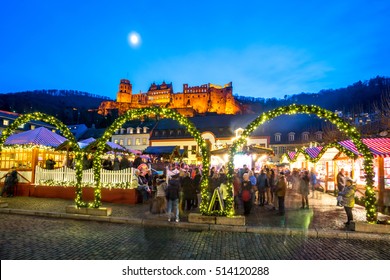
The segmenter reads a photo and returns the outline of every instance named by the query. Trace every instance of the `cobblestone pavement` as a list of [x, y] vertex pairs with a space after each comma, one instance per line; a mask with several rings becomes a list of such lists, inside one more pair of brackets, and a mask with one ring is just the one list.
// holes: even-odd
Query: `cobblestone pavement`
[[6, 214], [1, 214], [0, 219], [1, 228], [0, 237], [0, 258], [4, 260], [11, 259], [76, 260], [80, 259], [99, 260], [153, 259], [162, 260], [180, 259], [185, 260], [229, 259], [297, 260], [306, 260], [347, 259], [352, 260], [363, 259], [367, 260], [378, 259], [386, 260], [390, 259], [390, 242], [385, 240], [360, 240], [346, 239], [312, 238], [301, 235], [296, 236], [284, 235], [267, 235], [252, 233], [217, 231], [201, 231], [162, 227], [150, 227], [90, 221], [86, 222], [77, 220]]
[[[330, 194], [316, 193], [315, 197], [309, 199], [310, 209], [301, 210], [300, 196], [292, 190], [289, 190], [286, 199], [286, 216], [280, 216], [276, 215], [276, 211], [272, 209], [272, 205], [268, 205], [264, 207], [253, 206], [251, 213], [246, 219], [246, 225], [255, 227], [284, 228], [303, 229], [301, 230], [314, 229], [320, 231], [338, 231], [345, 232], [344, 222], [346, 221], [346, 215], [344, 209], [336, 206], [336, 198]], [[19, 209], [37, 213], [65, 213], [66, 206], [74, 205], [73, 200], [39, 198], [31, 197], [13, 197], [11, 198], [2, 198], [2, 201], [8, 202], [8, 209]], [[167, 220], [166, 215], [151, 214], [149, 210], [149, 205], [145, 204], [129, 205], [125, 204], [103, 203], [101, 207], [108, 207], [112, 208], [112, 217], [125, 218], [133, 218], [145, 220], [155, 221], [160, 223]], [[353, 208], [354, 221], [366, 221], [365, 211], [364, 207], [357, 205]], [[181, 212], [181, 222], [188, 222], [188, 215], [190, 212]], [[390, 216], [379, 213], [378, 218], [382, 220], [389, 220]], [[236, 214], [243, 214], [241, 207]], [[198, 212], [196, 208], [193, 212]]]

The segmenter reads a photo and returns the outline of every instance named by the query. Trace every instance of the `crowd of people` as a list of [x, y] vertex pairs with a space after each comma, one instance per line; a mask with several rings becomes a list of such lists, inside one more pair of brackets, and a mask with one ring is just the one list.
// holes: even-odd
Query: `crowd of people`
[[180, 220], [179, 213], [182, 211], [189, 211], [198, 207], [200, 199], [200, 187], [202, 175], [199, 167], [193, 166], [189, 166], [185, 164], [171, 164], [163, 174], [154, 174], [149, 166], [145, 163], [141, 163], [137, 168], [135, 172], [135, 180], [137, 184], [137, 190], [139, 191], [143, 203], [150, 203], [150, 212], [161, 214], [167, 213], [169, 221], [173, 220], [177, 222]]
[[[219, 168], [211, 167], [208, 173], [203, 171], [200, 166], [182, 164], [169, 164], [163, 175], [152, 173], [152, 162], [138, 155], [131, 162], [126, 156], [110, 158], [106, 158], [102, 163], [102, 168], [113, 170], [119, 170], [131, 167], [136, 168], [133, 187], [137, 188], [143, 202], [150, 202], [152, 213], [167, 213], [170, 220], [179, 221], [179, 212], [191, 210], [198, 207], [200, 200], [200, 185], [202, 176], [209, 176], [208, 190], [211, 197], [217, 189], [224, 202], [228, 196], [234, 196], [234, 207], [237, 212], [242, 211], [244, 215], [249, 215], [254, 204], [260, 207], [268, 205], [272, 210], [276, 210], [278, 215], [284, 215], [287, 190], [290, 189], [301, 196], [301, 209], [309, 209], [309, 194], [313, 198], [318, 198], [318, 189], [322, 189], [315, 170], [299, 170], [295, 169], [291, 171], [287, 168], [270, 167], [266, 166], [256, 173], [254, 169], [249, 169], [246, 165], [236, 170], [233, 176], [233, 192], [228, 194], [226, 170], [223, 166]], [[342, 168], [337, 176], [337, 185], [338, 191], [337, 206], [344, 207], [347, 217], [346, 226], [353, 221], [352, 209], [354, 205], [354, 197], [356, 188], [353, 181]], [[83, 156], [83, 169], [92, 168], [92, 157]], [[70, 167], [74, 164], [74, 158], [69, 158], [66, 165]], [[47, 163], [48, 168], [52, 169], [53, 165], [49, 159]], [[213, 209], [217, 209], [221, 205], [215, 204]]]

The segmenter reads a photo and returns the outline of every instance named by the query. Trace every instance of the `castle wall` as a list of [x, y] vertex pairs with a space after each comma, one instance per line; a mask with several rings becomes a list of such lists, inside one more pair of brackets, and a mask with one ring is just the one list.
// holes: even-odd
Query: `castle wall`
[[233, 97], [232, 90], [232, 82], [222, 87], [211, 84], [206, 84], [199, 86], [189, 87], [188, 84], [183, 84], [183, 93], [173, 93], [172, 84], [165, 84], [157, 85], [153, 83], [147, 93], [132, 94], [132, 86], [129, 80], [123, 78], [120, 83], [116, 102], [112, 101], [106, 101], [102, 102], [99, 108], [99, 113], [105, 115], [111, 110], [117, 109], [120, 115], [124, 114], [127, 110], [152, 106], [167, 106], [172, 109], [176, 109], [186, 116], [192, 116], [196, 114], [203, 114], [209, 112], [220, 114], [236, 114], [241, 112], [240, 106]]

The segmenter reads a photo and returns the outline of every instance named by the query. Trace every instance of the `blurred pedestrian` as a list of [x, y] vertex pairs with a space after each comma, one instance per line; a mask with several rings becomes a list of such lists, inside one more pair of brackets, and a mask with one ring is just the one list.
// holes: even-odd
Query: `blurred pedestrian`
[[174, 175], [168, 182], [168, 186], [166, 191], [166, 195], [168, 206], [167, 212], [168, 216], [168, 221], [171, 221], [173, 212], [171, 211], [175, 210], [174, 216], [176, 222], [179, 222], [179, 209], [180, 185], [180, 181], [177, 175]]
[[7, 195], [7, 197], [13, 197], [14, 195], [15, 188], [18, 181], [16, 168], [15, 167], [11, 167], [13, 168], [7, 172], [4, 176], [0, 178], [0, 180], [4, 178], [5, 178], [4, 186], [1, 192], [0, 197], [2, 197], [5, 192]]
[[346, 184], [346, 179], [345, 175], [344, 170], [345, 169], [341, 168], [336, 178], [337, 180], [338, 195], [337, 200], [337, 206], [343, 207], [342, 206], [341, 201], [342, 199], [342, 195], [341, 197], [340, 192], [342, 192]]
[[278, 214], [280, 215], [284, 215], [285, 213], [285, 198], [287, 186], [287, 182], [283, 172], [281, 172], [277, 183], [276, 194], [278, 198], [278, 210], [279, 208]]
[[309, 208], [309, 202], [308, 198], [309, 194], [309, 181], [310, 183], [309, 172], [305, 170], [301, 178], [300, 179], [300, 191], [302, 203], [301, 209]]
[[345, 225], [350, 225], [350, 224], [353, 220], [353, 215], [352, 210], [355, 204], [355, 197], [356, 187], [351, 178], [346, 179], [346, 185], [340, 194], [341, 194], [342, 198], [342, 202], [341, 202], [344, 207], [347, 217], [347, 222], [345, 222]]

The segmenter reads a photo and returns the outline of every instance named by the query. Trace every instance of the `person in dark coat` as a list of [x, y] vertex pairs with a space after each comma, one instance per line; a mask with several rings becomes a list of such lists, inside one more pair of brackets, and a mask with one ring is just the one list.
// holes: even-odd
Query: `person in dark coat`
[[168, 217], [168, 221], [171, 221], [172, 217], [172, 212], [174, 208], [175, 210], [175, 214], [174, 214], [176, 223], [177, 222], [179, 222], [179, 207], [180, 187], [180, 179], [176, 176], [172, 176], [172, 177], [168, 182], [168, 186], [166, 192], [166, 196], [168, 204], [167, 211]]
[[4, 178], [5, 178], [4, 186], [1, 192], [0, 197], [2, 197], [5, 192], [7, 195], [7, 197], [13, 197], [15, 187], [18, 181], [16, 168], [14, 166], [10, 171], [5, 174], [0, 180]]
[[139, 168], [137, 167], [143, 163], [143, 162], [142, 158], [138, 155], [137, 154], [134, 160], [133, 165], [132, 167], [135, 168]]
[[186, 211], [190, 211], [192, 207], [194, 199], [196, 194], [192, 179], [190, 177], [188, 173], [189, 172], [184, 172], [181, 182], [181, 185], [183, 193], [183, 203], [182, 208], [188, 210]]

